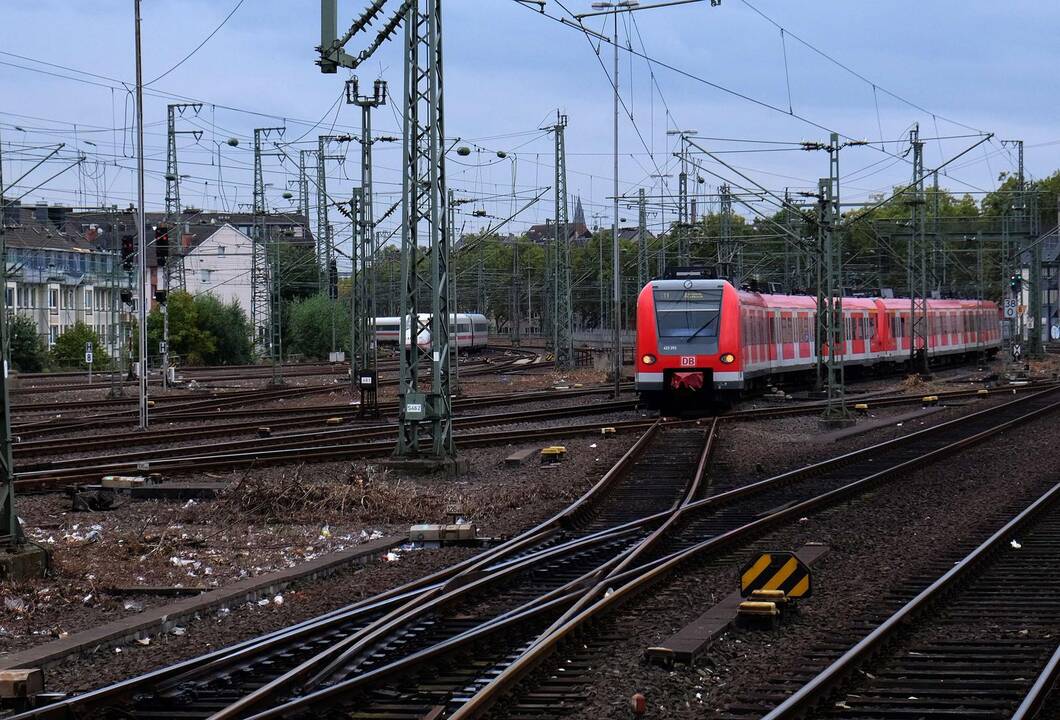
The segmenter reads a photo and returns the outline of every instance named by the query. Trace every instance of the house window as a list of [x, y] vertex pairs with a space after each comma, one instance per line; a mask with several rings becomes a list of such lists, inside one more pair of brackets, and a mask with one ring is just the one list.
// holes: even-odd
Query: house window
[[93, 289], [84, 289], [84, 308], [87, 315], [92, 315], [94, 304], [94, 293]]
[[15, 296], [14, 288], [8, 285], [5, 289], [5, 303], [6, 307], [10, 308], [14, 308]]
[[225, 247], [221, 245], [220, 244], [217, 248], [217, 255], [220, 256], [224, 256], [225, 254]]
[[206, 283], [210, 283], [211, 270], [207, 269], [202, 269], [200, 272], [200, 278], [202, 282]]
[[59, 288], [48, 288], [48, 307], [51, 314], [57, 315], [59, 310]]
[[58, 326], [50, 325], [48, 332], [48, 341], [49, 347], [54, 346], [58, 337], [59, 331]]

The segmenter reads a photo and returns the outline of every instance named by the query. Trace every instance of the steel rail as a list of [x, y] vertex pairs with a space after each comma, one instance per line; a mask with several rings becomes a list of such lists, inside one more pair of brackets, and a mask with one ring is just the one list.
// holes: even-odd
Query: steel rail
[[[610, 578], [640, 543], [635, 543], [598, 567], [567, 583], [483, 623], [477, 627], [407, 658], [403, 658], [388, 665], [388, 672], [422, 661], [446, 648], [458, 647], [483, 634], [538, 615], [544, 610], [583, 596], [583, 585], [606, 572]], [[357, 661], [358, 653], [362, 656], [401, 627], [445, 604], [450, 604], [481, 581], [476, 580], [460, 587], [459, 595], [445, 594], [434, 597], [426, 603], [409, 603], [407, 612], [397, 612], [375, 631], [351, 644], [336, 656], [334, 646], [321, 654], [331, 656], [330, 663], [299, 686], [303, 692], [332, 681], [339, 670]], [[210, 716], [208, 720], [232, 720], [271, 699], [280, 691], [305, 675], [304, 665]], [[609, 531], [612, 535], [625, 527], [637, 527], [662, 522], [697, 493], [711, 453], [718, 424], [716, 420], [711, 424], [694, 476], [670, 509], [647, 518], [641, 518]], [[646, 433], [626, 455], [628, 462], [617, 463], [597, 485], [602, 490], [610, 486], [642, 450], [654, 437], [654, 433]], [[584, 517], [581, 500], [567, 509], [568, 518]], [[386, 677], [371, 671], [355, 676], [353, 683], [363, 682], [360, 678]], [[351, 687], [346, 679], [340, 678], [332, 686]], [[273, 711], [269, 710], [263, 716], [274, 716]]]
[[1043, 669], [1020, 705], [1012, 716], [1011, 720], [1033, 720], [1040, 712], [1046, 708], [1046, 701], [1050, 698], [1050, 694], [1060, 683], [1060, 643]]
[[1058, 483], [961, 560], [948, 571], [887, 619], [838, 659], [765, 716], [762, 720], [789, 720], [803, 716], [828, 696], [832, 690], [901, 629], [967, 578], [972, 571], [978, 568], [1009, 541], [1015, 532], [1028, 526], [1040, 513], [1060, 496], [1060, 483]]
[[[423, 598], [445, 588], [455, 589], [497, 564], [544, 543], [564, 528], [574, 527], [591, 513], [591, 505], [605, 498], [624, 470], [638, 458], [662, 424], [656, 420], [605, 474], [575, 502], [528, 530], [479, 555], [354, 604], [270, 633], [115, 684], [19, 715], [19, 720], [57, 720], [68, 717], [68, 713], [86, 711], [131, 695], [140, 689], [173, 687], [205, 672], [217, 672], [249, 657], [263, 654], [286, 643], [302, 639], [352, 620], [356, 615]], [[628, 531], [635, 523], [627, 523], [613, 530], [619, 532]], [[592, 538], [608, 534], [608, 529], [586, 536]]]
[[[177, 457], [191, 453], [203, 457], [226, 454], [231, 451], [245, 449], [268, 449], [297, 448], [308, 442], [322, 442], [333, 438], [339, 440], [381, 438], [396, 434], [396, 427], [387, 423], [364, 426], [348, 426], [331, 429], [304, 431], [254, 438], [150, 450], [123, 452], [119, 455], [102, 455], [54, 460], [41, 464], [23, 464], [20, 472], [30, 473], [41, 470], [75, 467], [118, 457], [127, 462]], [[584, 404], [566, 407], [546, 408], [525, 411], [454, 417], [453, 424], [462, 427], [493, 426], [630, 410], [635, 407], [635, 400], [622, 400], [591, 404]]]
[[[467, 720], [479, 716], [538, 665], [564, 641], [585, 624], [611, 611], [638, 591], [659, 580], [685, 562], [707, 553], [712, 553], [759, 535], [767, 529], [786, 520], [796, 518], [872, 487], [880, 481], [933, 459], [953, 452], [991, 437], [1018, 424], [1060, 409], [1060, 400], [996, 425], [988, 429], [879, 471], [696, 544], [651, 566], [649, 570], [638, 574], [627, 584], [618, 587], [610, 586], [609, 592], [550, 632], [538, 638], [532, 646], [448, 717], [452, 720]], [[681, 509], [681, 513], [694, 513], [746, 493], [742, 488], [689, 504]], [[1045, 396], [1054, 391], [1049, 390], [976, 413], [983, 415]], [[777, 477], [775, 482], [785, 482], [799, 477], [800, 470]], [[809, 467], [826, 468], [842, 461], [842, 457]], [[935, 429], [928, 428], [912, 435], [896, 439], [901, 442]], [[897, 441], [891, 440], [874, 447], [892, 446]], [[859, 451], [842, 456], [847, 459], [865, 452]], [[753, 484], [760, 489], [768, 480]]]

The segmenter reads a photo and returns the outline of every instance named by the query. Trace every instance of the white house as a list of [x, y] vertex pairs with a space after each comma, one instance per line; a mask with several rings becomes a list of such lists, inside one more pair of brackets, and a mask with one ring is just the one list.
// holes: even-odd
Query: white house
[[249, 317], [251, 310], [252, 287], [251, 280], [252, 258], [252, 239], [229, 223], [224, 223], [211, 234], [188, 251], [184, 261], [186, 290], [193, 295], [211, 293], [223, 302], [237, 301]]

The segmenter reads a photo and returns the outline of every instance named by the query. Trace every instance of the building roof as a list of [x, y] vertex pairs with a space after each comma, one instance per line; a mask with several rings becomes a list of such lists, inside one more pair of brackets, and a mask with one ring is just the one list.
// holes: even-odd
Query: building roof
[[[532, 225], [527, 232], [527, 238], [532, 242], [540, 244], [555, 237], [555, 226], [551, 221], [544, 224]], [[578, 240], [590, 238], [592, 234], [584, 223], [576, 223], [572, 222], [567, 224], [569, 240]]]
[[[103, 211], [71, 212], [65, 216], [65, 224], [68, 234], [78, 234], [88, 237], [100, 237], [103, 244], [114, 251], [119, 249], [121, 236], [128, 234], [136, 235], [134, 208], [107, 212]], [[174, 223], [179, 229], [179, 239], [172, 230], [170, 236], [170, 247], [174, 249], [179, 241], [186, 254], [227, 224], [236, 227], [254, 225], [255, 216], [251, 213], [228, 213], [206, 212], [195, 209], [184, 209], [179, 223]], [[271, 213], [263, 217], [267, 229], [274, 234], [278, 229], [287, 241], [293, 244], [313, 245], [314, 239], [306, 218], [301, 214]], [[157, 267], [157, 261], [153, 239], [153, 229], [167, 220], [164, 212], [146, 212], [145, 224], [152, 229], [148, 234], [147, 257], [148, 267]]]

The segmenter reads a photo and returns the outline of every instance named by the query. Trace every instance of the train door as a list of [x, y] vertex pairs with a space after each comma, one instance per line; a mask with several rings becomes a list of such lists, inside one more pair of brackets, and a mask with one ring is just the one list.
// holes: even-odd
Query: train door
[[772, 366], [777, 367], [782, 364], [783, 354], [783, 337], [781, 323], [781, 316], [779, 311], [773, 311], [770, 326], [770, 357]]

